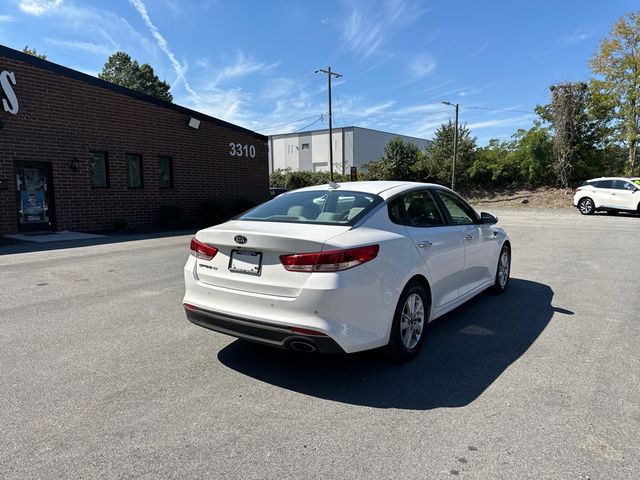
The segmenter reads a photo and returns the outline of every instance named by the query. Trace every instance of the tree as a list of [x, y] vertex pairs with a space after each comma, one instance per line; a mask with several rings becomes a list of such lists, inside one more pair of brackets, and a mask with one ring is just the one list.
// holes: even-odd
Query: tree
[[548, 130], [540, 125], [537, 121], [532, 128], [528, 130], [519, 129], [512, 137], [513, 140], [510, 145], [512, 152], [513, 163], [517, 166], [515, 182], [527, 186], [538, 186], [552, 183], [553, 179], [553, 142]]
[[581, 83], [565, 83], [551, 86], [552, 98], [551, 103], [548, 107], [549, 120], [554, 130], [554, 152], [558, 182], [564, 187], [568, 189], [574, 166], [575, 153], [581, 143], [586, 121], [586, 107], [588, 96], [588, 84]]
[[628, 148], [628, 158], [625, 170], [629, 175], [634, 173], [638, 143], [640, 139], [640, 12], [633, 12], [626, 15], [617, 20], [610, 33], [610, 37], [603, 40], [591, 60], [591, 70], [600, 77], [594, 80], [595, 86], [604, 99], [612, 100], [615, 104], [614, 116], [616, 129], [618, 137], [624, 141]]
[[[454, 135], [455, 125], [450, 121], [438, 127], [435, 133], [433, 142], [427, 147], [425, 156], [413, 165], [412, 169], [416, 178], [420, 181], [428, 181], [440, 183], [446, 185], [451, 185]], [[468, 171], [474, 160], [476, 149], [476, 137], [471, 137], [470, 130], [464, 125], [458, 125], [458, 141], [456, 171], [456, 178], [463, 185], [468, 179]]]
[[35, 48], [32, 49], [31, 50], [27, 44], [23, 49], [23, 53], [34, 56], [43, 60], [46, 60], [47, 56], [44, 54], [39, 54]]
[[477, 149], [475, 158], [468, 172], [469, 183], [478, 186], [535, 187], [553, 182], [553, 146], [552, 139], [547, 128], [542, 127], [538, 121], [530, 130], [519, 129], [513, 136], [511, 140], [502, 142], [492, 138], [487, 146]]
[[414, 144], [410, 142], [404, 142], [401, 137], [396, 137], [386, 145], [382, 156], [379, 160], [366, 163], [362, 166], [367, 170], [367, 176], [372, 179], [381, 180], [413, 180], [415, 176], [412, 169], [413, 165], [424, 158], [424, 153]]
[[173, 98], [170, 92], [170, 87], [168, 83], [159, 79], [155, 74], [153, 68], [148, 64], [139, 65], [139, 63], [124, 52], [116, 52], [109, 57], [98, 77], [102, 79], [133, 90], [142, 93], [164, 100], [171, 102]]
[[[624, 170], [624, 154], [620, 142], [616, 140], [612, 126], [615, 107], [615, 99], [599, 90], [595, 80], [591, 80], [586, 89], [584, 85], [580, 85], [579, 92], [580, 100], [571, 102], [572, 110], [570, 121], [572, 126], [571, 147], [572, 155], [569, 179], [570, 183], [597, 176], [604, 176], [621, 175]], [[536, 111], [543, 122], [549, 125], [555, 141], [557, 136], [556, 121], [552, 103], [536, 107]], [[557, 161], [548, 166], [558, 172], [558, 166]], [[566, 124], [564, 128], [566, 134]]]

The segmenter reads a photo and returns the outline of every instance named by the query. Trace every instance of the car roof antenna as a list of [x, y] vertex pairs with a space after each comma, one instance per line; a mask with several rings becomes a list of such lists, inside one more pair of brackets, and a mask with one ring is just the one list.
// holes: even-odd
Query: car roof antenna
[[329, 183], [329, 188], [334, 189], [336, 189], [340, 187], [340, 186], [337, 182], [333, 181]]

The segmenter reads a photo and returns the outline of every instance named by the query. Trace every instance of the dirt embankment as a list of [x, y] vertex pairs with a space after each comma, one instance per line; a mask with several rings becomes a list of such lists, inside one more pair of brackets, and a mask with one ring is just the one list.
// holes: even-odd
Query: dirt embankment
[[570, 189], [552, 188], [545, 187], [532, 190], [519, 189], [509, 190], [497, 190], [493, 191], [483, 190], [477, 190], [461, 192], [470, 203], [476, 206], [494, 205], [501, 208], [554, 208], [558, 209], [573, 208], [572, 202], [574, 191]]

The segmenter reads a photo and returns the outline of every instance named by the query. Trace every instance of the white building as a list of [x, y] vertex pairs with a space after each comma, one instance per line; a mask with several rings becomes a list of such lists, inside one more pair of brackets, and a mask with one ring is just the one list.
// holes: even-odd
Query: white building
[[[269, 136], [269, 162], [270, 172], [281, 169], [316, 171], [329, 171], [329, 129], [320, 130], [274, 135]], [[348, 174], [353, 166], [358, 167], [359, 172], [364, 163], [380, 159], [383, 154], [385, 146], [394, 138], [399, 137], [404, 141], [415, 144], [422, 151], [431, 141], [424, 139], [395, 134], [358, 127], [333, 128], [332, 139], [334, 172]]]

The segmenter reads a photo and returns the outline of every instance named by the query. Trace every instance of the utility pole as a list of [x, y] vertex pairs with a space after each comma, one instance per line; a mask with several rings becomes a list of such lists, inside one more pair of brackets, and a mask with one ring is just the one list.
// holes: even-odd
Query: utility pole
[[314, 72], [319, 74], [319, 72], [327, 74], [328, 80], [328, 104], [329, 108], [328, 112], [329, 122], [329, 156], [330, 180], [332, 183], [334, 179], [333, 176], [333, 152], [332, 129], [332, 76], [339, 78], [343, 76], [343, 75], [332, 71], [330, 65], [327, 70], [323, 69], [319, 69]]
[[458, 122], [459, 104], [453, 104], [447, 101], [444, 101], [443, 104], [455, 107], [455, 123], [454, 138], [453, 155], [452, 170], [452, 174], [451, 189], [455, 191], [455, 171], [457, 159], [458, 130]]

